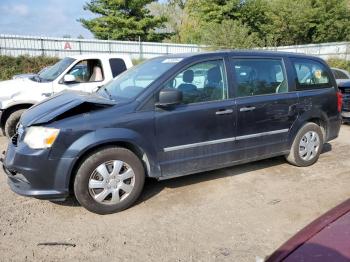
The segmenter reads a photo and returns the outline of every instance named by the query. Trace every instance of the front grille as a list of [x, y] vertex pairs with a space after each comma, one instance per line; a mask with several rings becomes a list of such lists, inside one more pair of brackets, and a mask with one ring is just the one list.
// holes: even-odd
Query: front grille
[[18, 142], [18, 136], [19, 136], [17, 132], [11, 139], [13, 145], [17, 146]]
[[350, 94], [350, 88], [343, 88], [345, 89], [341, 89], [341, 92], [344, 94]]
[[345, 100], [349, 100], [350, 98], [350, 93], [343, 93], [342, 97], [344, 101]]
[[343, 103], [342, 110], [345, 111], [350, 111], [350, 100], [346, 100], [348, 101], [343, 101]]

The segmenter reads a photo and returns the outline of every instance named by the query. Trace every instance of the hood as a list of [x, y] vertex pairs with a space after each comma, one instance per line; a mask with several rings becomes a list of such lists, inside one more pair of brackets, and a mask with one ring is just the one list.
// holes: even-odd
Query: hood
[[91, 94], [91, 93], [68, 91], [64, 91], [50, 98], [39, 103], [32, 107], [23, 114], [20, 121], [23, 126], [28, 126], [46, 123], [61, 119], [72, 116], [90, 112], [115, 105], [116, 101], [112, 101], [101, 96], [96, 93]]
[[37, 74], [29, 73], [27, 74], [21, 74], [15, 75], [11, 78], [13, 79], [26, 78], [31, 78], [35, 76], [37, 76]]
[[21, 92], [21, 91], [28, 90], [28, 88], [30, 88], [37, 87], [40, 83], [33, 81], [28, 78], [20, 78], [16, 79], [3, 81], [0, 81], [0, 98], [10, 98], [15, 95]]

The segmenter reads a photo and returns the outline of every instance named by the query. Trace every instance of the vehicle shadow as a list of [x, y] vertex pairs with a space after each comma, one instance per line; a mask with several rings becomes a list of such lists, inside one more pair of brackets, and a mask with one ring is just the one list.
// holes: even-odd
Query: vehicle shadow
[[[218, 179], [231, 176], [241, 175], [261, 169], [272, 167], [288, 163], [283, 156], [278, 156], [280, 157], [276, 157], [230, 167], [218, 169], [216, 170], [198, 173], [181, 177], [165, 180], [158, 181], [158, 180], [150, 178], [146, 179], [144, 188], [143, 192], [138, 200], [135, 205], [142, 203], [155, 196], [166, 188], [177, 188], [181, 187]], [[58, 205], [67, 206], [78, 206], [80, 205], [74, 196], [69, 196], [65, 201], [59, 202], [51, 202]], [[332, 150], [332, 145], [327, 142], [324, 146], [321, 154], [329, 152]]]
[[[280, 157], [276, 157], [257, 161], [216, 170], [198, 173], [181, 177], [165, 180], [158, 181], [155, 179], [147, 179], [145, 185], [143, 192], [136, 204], [146, 201], [151, 198], [158, 194], [166, 188], [176, 188], [213, 180], [220, 179], [226, 177], [240, 175], [262, 169], [281, 165], [287, 163], [283, 156], [278, 156]], [[329, 143], [325, 143], [323, 147], [322, 154], [332, 151], [332, 145]]]
[[218, 179], [240, 175], [262, 169], [280, 165], [285, 164], [285, 160], [284, 157], [277, 157], [234, 166], [205, 172], [203, 172], [194, 174], [176, 178], [165, 180], [158, 181], [155, 179], [147, 179], [143, 192], [136, 204], [146, 201], [151, 198], [158, 194], [166, 188], [177, 188], [185, 186], [192, 185], [208, 181], [212, 181]]
[[332, 151], [332, 145], [330, 143], [326, 143], [323, 145], [323, 149], [321, 153], [322, 154]]
[[49, 201], [53, 204], [61, 206], [74, 207], [80, 206], [80, 204], [77, 200], [74, 195], [72, 195], [72, 194], [68, 196], [66, 200], [62, 201], [58, 201], [50, 200]]

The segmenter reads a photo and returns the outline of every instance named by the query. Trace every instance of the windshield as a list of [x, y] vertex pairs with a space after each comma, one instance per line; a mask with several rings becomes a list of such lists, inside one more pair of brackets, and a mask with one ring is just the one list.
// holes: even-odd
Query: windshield
[[181, 58], [157, 58], [145, 62], [128, 70], [111, 81], [98, 91], [98, 93], [105, 95], [107, 94], [110, 98], [115, 99], [131, 99], [136, 97], [166, 71], [183, 59]]
[[52, 66], [41, 72], [39, 74], [40, 79], [44, 80], [45, 81], [52, 81], [55, 79], [65, 71], [75, 60], [75, 59], [67, 57], [58, 62]]

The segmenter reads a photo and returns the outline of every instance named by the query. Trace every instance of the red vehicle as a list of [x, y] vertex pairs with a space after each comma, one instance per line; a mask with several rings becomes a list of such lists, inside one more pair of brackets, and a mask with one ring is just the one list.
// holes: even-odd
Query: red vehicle
[[307, 262], [341, 262], [350, 261], [350, 199], [349, 199], [326, 213], [317, 219], [300, 231], [285, 243], [268, 258], [265, 262], [275, 262], [279, 261], [292, 262], [302, 261]]

